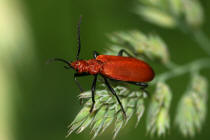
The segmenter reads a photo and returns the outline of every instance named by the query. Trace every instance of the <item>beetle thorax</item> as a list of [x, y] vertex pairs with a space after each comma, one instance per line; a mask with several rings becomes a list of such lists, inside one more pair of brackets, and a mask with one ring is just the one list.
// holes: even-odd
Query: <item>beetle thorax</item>
[[78, 71], [78, 73], [88, 73], [93, 75], [99, 73], [103, 63], [102, 62], [95, 59], [91, 59], [89, 60], [79, 60], [71, 63], [71, 65], [74, 69]]

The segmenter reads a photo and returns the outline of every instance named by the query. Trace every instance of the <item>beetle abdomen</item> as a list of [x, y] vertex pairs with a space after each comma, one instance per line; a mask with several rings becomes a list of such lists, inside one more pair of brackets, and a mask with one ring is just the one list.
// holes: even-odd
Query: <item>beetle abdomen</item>
[[136, 82], [147, 82], [151, 81], [154, 77], [154, 73], [152, 69], [148, 64], [143, 61], [139, 60], [135, 58], [130, 57], [116, 56], [103, 55], [99, 55], [96, 59], [101, 61], [104, 63], [102, 68], [101, 69], [100, 73], [104, 75], [109, 78], [123, 81]]

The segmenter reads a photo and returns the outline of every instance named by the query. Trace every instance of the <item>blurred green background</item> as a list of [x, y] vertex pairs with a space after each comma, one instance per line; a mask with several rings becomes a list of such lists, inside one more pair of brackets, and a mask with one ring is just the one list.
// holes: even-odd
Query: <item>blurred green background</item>
[[[83, 15], [81, 27], [81, 37], [82, 47], [80, 55], [82, 59], [92, 58], [92, 52], [95, 50], [103, 54], [105, 48], [109, 46], [109, 41], [106, 36], [109, 33], [116, 31], [135, 29], [139, 29], [145, 33], [155, 33], [161, 36], [167, 44], [171, 55], [171, 59], [179, 64], [184, 64], [207, 54], [198, 48], [197, 44], [186, 35], [175, 29], [168, 29], [160, 28], [143, 20], [132, 12], [135, 5], [136, 0], [64, 0], [60, 1], [56, 0], [0, 0], [1, 13], [0, 24], [1, 30], [0, 36], [1, 40], [0, 53], [1, 62], [0, 67], [0, 95], [1, 115], [0, 140], [62, 140], [67, 139], [78, 140], [86, 140], [91, 138], [88, 130], [79, 135], [73, 133], [70, 137], [66, 138], [67, 128], [82, 106], [80, 106], [78, 98], [79, 90], [76, 86], [73, 79], [73, 71], [64, 69], [62, 64], [55, 63], [46, 66], [45, 62], [50, 58], [55, 57], [59, 57], [71, 60], [75, 60], [77, 41], [77, 23], [81, 14]], [[117, 139], [122, 140], [133, 139], [131, 140], [144, 139], [185, 139], [176, 128], [173, 123], [168, 135], [159, 138], [150, 136], [146, 134], [145, 119], [143, 119], [138, 127], [134, 128], [135, 118], [119, 133]], [[171, 117], [174, 118], [177, 102], [186, 88], [188, 79], [185, 75], [169, 81], [173, 91], [173, 98], [171, 110]], [[205, 22], [203, 28], [207, 35], [210, 34], [210, 30], [209, 26], [210, 22], [210, 1], [201, 0], [205, 14]], [[210, 120], [208, 116], [202, 130], [192, 139], [209, 139], [210, 135]], [[89, 91], [92, 77], [80, 78], [81, 85]], [[108, 131], [97, 138], [102, 140], [111, 139], [113, 134]], [[165, 69], [154, 64], [154, 68], [157, 74]], [[201, 72], [210, 80], [209, 69]]]

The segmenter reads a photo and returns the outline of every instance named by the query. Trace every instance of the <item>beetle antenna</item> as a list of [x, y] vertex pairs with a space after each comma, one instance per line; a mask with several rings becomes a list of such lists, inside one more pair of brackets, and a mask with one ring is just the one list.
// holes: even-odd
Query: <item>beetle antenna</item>
[[79, 56], [81, 47], [80, 32], [80, 26], [82, 19], [82, 15], [80, 15], [80, 17], [77, 27], [77, 33], [78, 45], [78, 49], [76, 57], [77, 60], [79, 60]]
[[55, 61], [59, 61], [67, 64], [68, 66], [70, 63], [68, 61], [60, 58], [52, 58], [51, 60], [50, 58], [47, 62], [47, 64], [48, 64]]

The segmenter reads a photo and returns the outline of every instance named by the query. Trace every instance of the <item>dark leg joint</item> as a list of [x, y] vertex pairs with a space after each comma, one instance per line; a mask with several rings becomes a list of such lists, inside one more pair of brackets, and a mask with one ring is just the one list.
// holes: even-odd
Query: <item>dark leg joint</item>
[[128, 83], [139, 86], [144, 88], [148, 87], [148, 84], [143, 82], [128, 82]]
[[112, 88], [106, 78], [105, 76], [104, 79], [106, 85], [111, 92], [116, 98], [120, 106], [124, 116], [125, 119], [126, 117], [126, 113], [120, 100], [113, 88]]
[[118, 54], [118, 56], [123, 56], [123, 53], [127, 54], [129, 57], [134, 57], [132, 55], [125, 50], [123, 49], [121, 49]]

